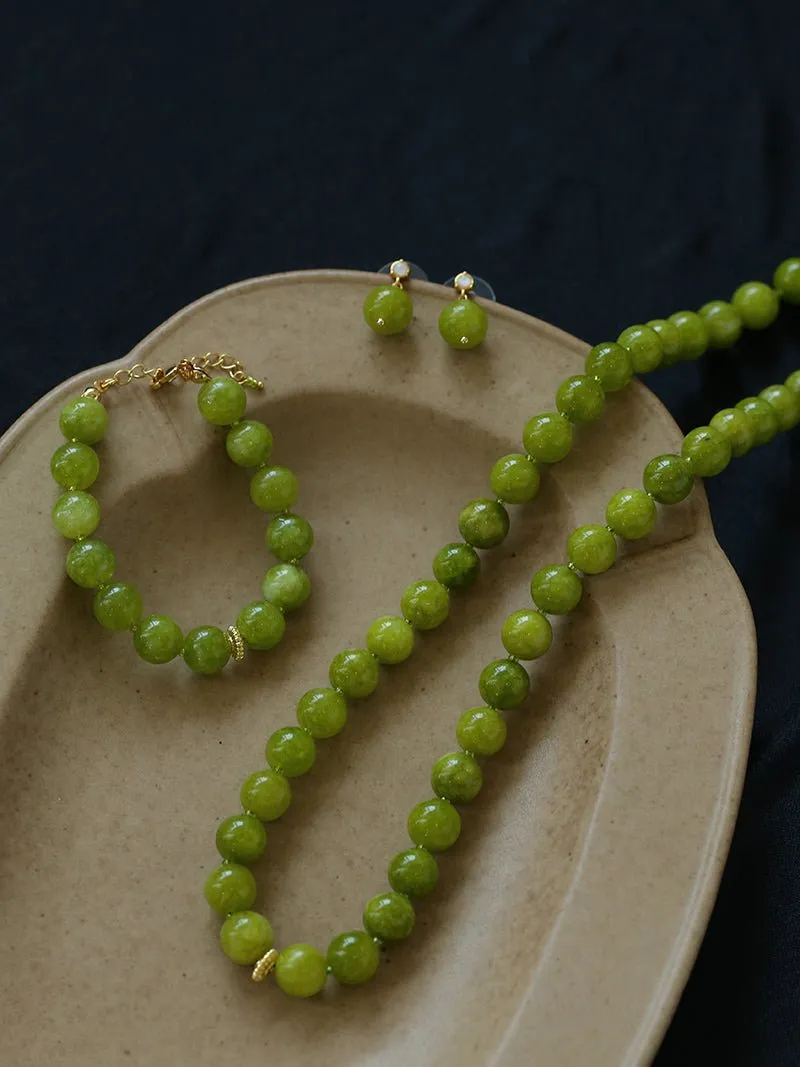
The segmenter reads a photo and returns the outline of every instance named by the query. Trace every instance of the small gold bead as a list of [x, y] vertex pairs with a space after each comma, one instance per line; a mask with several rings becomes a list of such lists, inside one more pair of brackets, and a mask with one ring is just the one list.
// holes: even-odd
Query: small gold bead
[[267, 951], [265, 955], [258, 960], [253, 969], [251, 978], [255, 982], [263, 982], [274, 968], [280, 953], [274, 948]]
[[245, 653], [245, 644], [240, 632], [235, 625], [231, 625], [226, 629], [226, 634], [232, 657], [237, 662], [243, 660]]

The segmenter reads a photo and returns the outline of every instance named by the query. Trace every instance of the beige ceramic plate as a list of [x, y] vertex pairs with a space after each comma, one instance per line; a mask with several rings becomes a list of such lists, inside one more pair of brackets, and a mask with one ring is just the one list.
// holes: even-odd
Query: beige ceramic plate
[[[615, 1067], [649, 1061], [685, 980], [715, 895], [739, 795], [753, 703], [754, 643], [748, 603], [714, 539], [702, 490], [665, 516], [655, 537], [594, 581], [581, 609], [559, 628], [553, 652], [534, 667], [530, 705], [511, 715], [508, 747], [487, 768], [484, 792], [464, 814], [463, 840], [441, 860], [441, 889], [421, 907], [412, 940], [388, 953], [376, 981], [361, 990], [332, 989], [314, 1002], [292, 1002], [270, 982], [259, 987], [221, 955], [200, 885], [214, 860], [213, 827], [237, 807], [238, 783], [262, 762], [263, 741], [275, 726], [293, 721], [297, 696], [323, 681], [332, 654], [360, 642], [371, 618], [395, 610], [405, 582], [426, 575], [437, 547], [456, 536], [459, 506], [484, 492], [493, 458], [518, 447], [525, 418], [550, 407], [558, 380], [582, 369], [583, 344], [508, 307], [491, 308], [489, 342], [471, 354], [453, 354], [439, 339], [435, 322], [446, 293], [435, 285], [415, 286], [416, 319], [405, 338], [379, 339], [364, 326], [359, 307], [372, 276], [317, 271], [236, 284], [189, 307], [152, 334], [129, 358], [168, 364], [190, 353], [224, 349], [247, 361], [268, 383], [249, 409], [274, 429], [276, 461], [292, 465], [302, 484], [298, 508], [314, 522], [313, 599], [290, 623], [283, 645], [211, 680], [196, 679], [178, 662], [159, 669], [137, 662], [128, 638], [103, 632], [91, 617], [90, 597], [63, 578], [64, 543], [51, 531], [49, 457], [58, 442], [58, 406], [95, 377], [88, 372], [41, 400], [3, 439], [0, 463], [2, 569], [0, 747], [3, 824], [0, 877], [0, 1062], [9, 1067], [167, 1067], [379, 1065], [383, 1067]], [[378, 694], [353, 710], [346, 733], [324, 746], [313, 774], [297, 783], [290, 814], [270, 829], [269, 855], [256, 874], [280, 945], [303, 939], [324, 947], [333, 933], [358, 926], [364, 901], [383, 887], [387, 860], [406, 843], [405, 814], [427, 795], [430, 763], [452, 747], [459, 712], [476, 704], [479, 668], [500, 653], [499, 626], [507, 611], [528, 605], [528, 578], [539, 565], [563, 559], [566, 533], [576, 524], [601, 519], [611, 491], [638, 483], [645, 460], [679, 443], [676, 425], [647, 389], [634, 384], [584, 433], [572, 457], [545, 476], [538, 501], [515, 512], [508, 542], [487, 556], [479, 589], [454, 601], [449, 623], [421, 640], [411, 662], [388, 672]], [[147, 611], [173, 612], [184, 626], [232, 621], [239, 606], [257, 596], [266, 566], [262, 517], [248, 501], [247, 473], [231, 468], [217, 435], [198, 417], [192, 384], [152, 394], [141, 383], [108, 398], [112, 429], [102, 447], [102, 533], [118, 552], [119, 574], [141, 586]]]

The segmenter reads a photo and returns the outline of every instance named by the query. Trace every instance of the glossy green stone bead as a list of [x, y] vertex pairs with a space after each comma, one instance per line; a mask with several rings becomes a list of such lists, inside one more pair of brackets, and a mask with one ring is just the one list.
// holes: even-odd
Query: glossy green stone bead
[[116, 564], [115, 556], [110, 547], [101, 540], [92, 539], [77, 542], [71, 546], [66, 558], [66, 573], [73, 582], [83, 588], [96, 588], [110, 582], [115, 572]]
[[554, 463], [561, 461], [570, 453], [573, 444], [574, 432], [570, 422], [557, 412], [545, 412], [532, 417], [526, 424], [523, 431], [523, 444], [528, 455], [537, 462]]
[[773, 278], [773, 285], [782, 300], [790, 304], [800, 304], [800, 258], [796, 257], [784, 260], [775, 271]]
[[213, 675], [220, 672], [230, 660], [230, 646], [225, 633], [216, 626], [201, 626], [191, 629], [185, 636], [182, 655], [187, 666], [196, 673], [204, 675]]
[[789, 390], [800, 396], [800, 370], [796, 370], [787, 377], [784, 383]]
[[72, 540], [87, 537], [95, 531], [100, 521], [100, 509], [97, 500], [88, 492], [76, 490], [66, 492], [58, 497], [52, 511], [52, 518], [56, 530], [65, 537]]
[[332, 688], [322, 687], [311, 689], [302, 695], [297, 706], [297, 722], [316, 739], [327, 739], [339, 734], [347, 722], [347, 704], [343, 695]]
[[690, 311], [679, 311], [669, 316], [669, 322], [677, 328], [680, 338], [680, 353], [679, 358], [683, 360], [695, 360], [701, 357], [707, 350], [709, 341], [708, 332], [704, 321], [697, 313]]
[[655, 503], [643, 490], [633, 489], [623, 489], [612, 496], [606, 508], [606, 522], [617, 535], [627, 540], [637, 540], [651, 533], [657, 518], [657, 509]]
[[90, 487], [97, 478], [100, 468], [99, 457], [91, 446], [76, 441], [63, 444], [54, 452], [51, 461], [51, 472], [55, 481], [65, 489], [84, 490]]
[[169, 662], [180, 654], [184, 640], [182, 632], [177, 623], [169, 617], [161, 615], [152, 615], [141, 621], [136, 629], [133, 638], [134, 647], [140, 658], [151, 664], [163, 664]]
[[439, 331], [444, 340], [455, 349], [471, 349], [482, 343], [486, 336], [488, 328], [488, 317], [484, 308], [473, 299], [457, 299], [443, 308], [438, 319]]
[[405, 619], [398, 616], [386, 616], [377, 619], [370, 625], [366, 637], [366, 647], [382, 664], [393, 665], [401, 663], [411, 655], [414, 645], [414, 629]]
[[237, 616], [236, 625], [246, 645], [253, 650], [269, 650], [280, 642], [285, 632], [285, 619], [280, 609], [272, 603], [264, 600], [252, 602], [241, 609]]
[[715, 414], [710, 421], [711, 427], [721, 433], [728, 441], [731, 447], [732, 456], [737, 457], [745, 455], [753, 446], [755, 442], [755, 429], [751, 419], [743, 412], [734, 408], [726, 408]]
[[559, 411], [571, 422], [577, 424], [591, 423], [601, 417], [605, 404], [605, 394], [601, 385], [588, 375], [576, 375], [568, 378], [557, 388], [556, 403]]
[[250, 495], [253, 502], [260, 510], [271, 512], [279, 512], [288, 510], [297, 500], [299, 489], [297, 478], [291, 470], [285, 467], [278, 466], [262, 467], [253, 474], [250, 485]]
[[287, 778], [293, 778], [307, 773], [313, 766], [316, 759], [316, 744], [310, 733], [299, 727], [286, 726], [277, 730], [269, 737], [266, 747], [266, 760], [273, 769]]
[[775, 384], [767, 387], [759, 393], [759, 397], [769, 403], [777, 418], [779, 430], [786, 431], [793, 428], [800, 420], [800, 396], [785, 385]]
[[65, 405], [61, 410], [59, 420], [60, 429], [65, 439], [78, 441], [88, 445], [94, 445], [104, 437], [108, 426], [108, 414], [103, 404], [96, 399], [89, 397], [78, 397]]
[[253, 911], [239, 911], [228, 916], [220, 929], [220, 943], [222, 950], [234, 963], [252, 966], [273, 947], [274, 937], [271, 925], [265, 917]]
[[389, 335], [400, 333], [410, 324], [413, 316], [413, 304], [410, 295], [402, 288], [393, 285], [376, 287], [367, 294], [363, 307], [363, 312], [366, 323], [378, 334]]
[[271, 568], [266, 574], [262, 584], [262, 591], [265, 600], [273, 604], [285, 613], [298, 609], [309, 597], [311, 590], [311, 585], [309, 577], [303, 569], [295, 564], [289, 563], [282, 563]]
[[490, 476], [490, 485], [493, 493], [505, 504], [525, 504], [537, 495], [540, 485], [540, 476], [536, 465], [527, 455], [517, 454], [509, 454], [498, 459], [492, 469]]
[[540, 611], [526, 609], [513, 612], [503, 623], [501, 634], [503, 644], [509, 654], [523, 660], [535, 659], [545, 654], [550, 648], [552, 641], [552, 628], [548, 619]]
[[317, 949], [308, 944], [300, 943], [289, 946], [281, 951], [275, 965], [275, 978], [280, 989], [287, 995], [302, 998], [308, 998], [318, 994], [324, 987], [327, 977], [327, 964], [325, 956]]
[[372, 936], [386, 942], [392, 942], [405, 939], [411, 934], [415, 920], [415, 914], [413, 906], [408, 898], [394, 891], [389, 891], [377, 895], [367, 902], [363, 914], [364, 929]]
[[614, 565], [617, 555], [617, 543], [615, 535], [602, 525], [592, 524], [576, 528], [568, 537], [568, 558], [575, 566], [586, 574], [593, 575], [605, 572]]
[[288, 780], [281, 774], [269, 768], [253, 772], [243, 783], [240, 790], [240, 801], [244, 810], [250, 812], [263, 822], [271, 822], [281, 817], [291, 804], [291, 788]]
[[132, 584], [118, 582], [100, 587], [94, 597], [93, 610], [95, 617], [102, 626], [113, 631], [129, 630], [138, 624], [142, 611], [142, 601], [139, 592]]
[[497, 546], [503, 541], [509, 532], [510, 524], [508, 513], [502, 503], [486, 498], [482, 498], [469, 502], [462, 511], [459, 518], [459, 531], [466, 542], [476, 548], [487, 549]]
[[634, 366], [630, 352], [620, 344], [612, 342], [604, 342], [592, 347], [586, 358], [585, 367], [586, 373], [589, 377], [597, 380], [605, 393], [615, 392], [624, 388], [632, 379], [634, 372]]
[[684, 438], [681, 449], [681, 454], [688, 463], [693, 473], [700, 477], [712, 477], [722, 472], [731, 460], [731, 444], [723, 433], [711, 426], [701, 426], [689, 432]]
[[423, 848], [415, 847], [403, 851], [395, 855], [391, 861], [388, 870], [388, 880], [392, 889], [409, 897], [416, 898], [424, 897], [434, 890], [438, 881], [438, 865], [432, 854]]
[[776, 415], [769, 403], [759, 397], [748, 397], [741, 400], [736, 404], [736, 408], [745, 413], [750, 420], [754, 431], [754, 445], [763, 445], [772, 440], [778, 431], [778, 423]]
[[662, 342], [657, 332], [650, 326], [636, 324], [622, 331], [618, 338], [617, 343], [629, 352], [634, 371], [637, 375], [654, 371], [661, 363], [663, 358], [663, 351]]
[[436, 798], [416, 805], [408, 816], [408, 829], [409, 835], [414, 844], [425, 848], [431, 852], [439, 852], [450, 848], [459, 838], [461, 827], [461, 820], [457, 809], [447, 801]]
[[208, 876], [204, 885], [204, 896], [210, 907], [219, 914], [225, 915], [250, 909], [256, 899], [257, 889], [255, 880], [251, 871], [247, 867], [234, 863], [225, 862], [213, 870]]
[[495, 708], [486, 706], [469, 709], [460, 716], [456, 729], [456, 739], [463, 749], [481, 757], [489, 757], [500, 751], [504, 745], [507, 737], [507, 726], [503, 717]]
[[450, 601], [448, 589], [437, 580], [419, 580], [408, 584], [401, 597], [401, 609], [403, 616], [414, 627], [420, 630], [435, 629], [448, 618]]
[[267, 426], [258, 420], [247, 420], [238, 423], [230, 428], [226, 437], [226, 452], [233, 463], [240, 467], [247, 468], [257, 467], [266, 462], [272, 452], [273, 444], [273, 436]]
[[375, 939], [363, 931], [359, 930], [340, 934], [332, 939], [327, 952], [327, 966], [335, 979], [344, 985], [360, 985], [370, 980], [377, 970], [380, 960], [380, 951]]
[[779, 298], [774, 289], [764, 283], [757, 281], [751, 281], [739, 286], [733, 295], [731, 302], [747, 328], [757, 330], [765, 329], [775, 321], [779, 311]]
[[313, 530], [310, 523], [304, 518], [298, 515], [288, 513], [276, 515], [271, 521], [267, 528], [266, 539], [267, 547], [280, 561], [289, 563], [297, 561], [303, 557], [311, 550], [314, 540]]
[[670, 366], [680, 360], [682, 347], [681, 335], [677, 327], [672, 322], [662, 319], [655, 319], [647, 322], [646, 325], [655, 332], [661, 344], [662, 352], [661, 366]]
[[342, 691], [345, 696], [352, 699], [363, 699], [372, 694], [378, 686], [380, 679], [379, 663], [367, 649], [346, 649], [334, 656], [329, 669], [329, 680], [333, 687]]
[[432, 768], [431, 785], [435, 794], [455, 804], [465, 804], [473, 800], [479, 793], [483, 783], [483, 777], [481, 768], [474, 756], [465, 751], [447, 753], [436, 761]]
[[246, 409], [247, 399], [244, 386], [230, 378], [219, 376], [207, 381], [201, 388], [197, 397], [198, 408], [203, 418], [213, 425], [222, 426], [230, 426], [242, 419]]
[[463, 542], [453, 542], [446, 545], [438, 552], [433, 561], [433, 572], [436, 579], [448, 589], [464, 590], [471, 587], [478, 578], [480, 571], [480, 558], [473, 547]]
[[224, 820], [219, 826], [216, 833], [216, 846], [223, 859], [246, 865], [256, 862], [264, 853], [267, 842], [267, 834], [262, 822], [252, 814], [239, 813]]
[[479, 677], [479, 691], [486, 704], [497, 709], [506, 710], [520, 706], [527, 699], [530, 683], [528, 673], [520, 664], [510, 659], [499, 659], [486, 664]]
[[643, 483], [645, 491], [652, 495], [658, 502], [667, 505], [675, 504], [685, 499], [690, 493], [693, 487], [694, 479], [690, 465], [683, 457], [672, 454], [666, 454], [654, 458], [646, 465], [643, 475]]
[[531, 595], [534, 602], [541, 611], [555, 615], [567, 614], [577, 607], [582, 597], [583, 588], [581, 580], [568, 566], [559, 564], [546, 566], [538, 570], [534, 575], [531, 582]]
[[721, 300], [716, 300], [707, 303], [700, 308], [698, 313], [705, 324], [708, 334], [710, 348], [718, 350], [731, 348], [740, 338], [743, 327], [742, 319], [737, 310], [728, 302]]

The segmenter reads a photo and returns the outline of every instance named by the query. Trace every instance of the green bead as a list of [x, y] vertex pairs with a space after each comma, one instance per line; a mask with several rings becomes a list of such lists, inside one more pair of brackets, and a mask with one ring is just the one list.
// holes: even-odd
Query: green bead
[[795, 257], [784, 260], [775, 271], [773, 278], [773, 285], [782, 300], [790, 304], [800, 304], [800, 258]]
[[568, 556], [573, 565], [586, 574], [593, 575], [605, 572], [615, 564], [617, 553], [617, 542], [614, 534], [602, 525], [592, 524], [575, 529], [568, 538]]
[[275, 975], [278, 986], [286, 995], [302, 998], [308, 998], [318, 994], [324, 987], [327, 977], [327, 964], [325, 956], [311, 945], [301, 943], [289, 946], [281, 951], [275, 964]]
[[295, 564], [289, 563], [283, 563], [270, 568], [263, 581], [262, 588], [264, 599], [273, 604], [282, 611], [287, 613], [297, 609], [308, 599], [311, 591], [311, 585], [309, 577], [303, 569]]
[[505, 504], [523, 504], [530, 501], [537, 495], [540, 485], [540, 476], [536, 465], [527, 455], [517, 454], [509, 454], [498, 459], [492, 469], [490, 476], [490, 485], [493, 493]]
[[438, 865], [432, 854], [423, 848], [415, 847], [396, 854], [390, 863], [388, 871], [388, 880], [392, 889], [409, 897], [416, 898], [424, 897], [435, 889], [438, 879]]
[[382, 664], [393, 665], [401, 663], [411, 655], [414, 645], [414, 632], [412, 626], [403, 618], [396, 616], [386, 616], [377, 619], [370, 625], [366, 637], [367, 648]]
[[629, 352], [634, 372], [638, 374], [648, 373], [654, 370], [661, 364], [663, 357], [662, 341], [657, 332], [650, 326], [641, 325], [637, 324], [629, 327], [620, 334], [617, 343]]
[[657, 518], [657, 510], [654, 501], [643, 490], [633, 489], [623, 489], [612, 496], [606, 508], [606, 521], [614, 533], [626, 540], [638, 540], [651, 533]]
[[698, 313], [705, 325], [708, 333], [709, 347], [713, 349], [727, 349], [735, 345], [741, 336], [743, 325], [741, 317], [736, 309], [728, 302], [721, 300], [716, 300], [705, 304], [700, 309]]
[[359, 985], [368, 981], [374, 976], [380, 961], [380, 951], [375, 939], [362, 930], [343, 933], [333, 938], [329, 946], [326, 959], [330, 972], [336, 980], [345, 985]]
[[132, 584], [120, 582], [100, 587], [95, 595], [93, 609], [95, 617], [102, 626], [113, 631], [122, 631], [131, 629], [139, 623], [142, 611], [142, 601], [139, 592]]
[[688, 462], [693, 473], [700, 477], [712, 477], [722, 472], [731, 460], [731, 446], [726, 436], [713, 426], [701, 426], [689, 432], [684, 438], [681, 449], [681, 455]]
[[277, 515], [272, 519], [267, 528], [266, 539], [267, 547], [282, 562], [292, 563], [303, 557], [311, 550], [314, 540], [313, 530], [309, 522], [304, 518], [298, 515], [289, 513]]
[[267, 834], [262, 822], [252, 814], [240, 813], [225, 819], [219, 826], [216, 833], [216, 846], [223, 859], [246, 865], [250, 865], [258, 860], [264, 852], [267, 844]]
[[449, 590], [439, 582], [434, 580], [419, 580], [408, 584], [401, 597], [401, 610], [405, 619], [414, 627], [420, 630], [428, 630], [436, 628], [447, 619], [449, 612]]
[[605, 396], [602, 386], [592, 378], [586, 375], [576, 375], [568, 378], [559, 385], [556, 395], [556, 402], [559, 412], [573, 423], [579, 424], [590, 423], [597, 420], [602, 414], [605, 404]]
[[285, 467], [278, 466], [262, 467], [253, 474], [250, 485], [250, 495], [253, 502], [259, 509], [269, 512], [280, 512], [288, 510], [297, 500], [299, 489], [297, 478], [291, 470]]
[[739, 286], [733, 295], [731, 302], [748, 329], [759, 330], [765, 329], [775, 321], [779, 311], [779, 298], [774, 289], [764, 283], [757, 281], [751, 281]]
[[627, 349], [621, 345], [613, 342], [604, 342], [592, 347], [586, 358], [585, 367], [586, 373], [589, 377], [597, 380], [605, 393], [615, 392], [621, 390], [631, 381], [634, 371], [634, 367], [631, 355]]
[[241, 609], [237, 616], [236, 625], [243, 639], [248, 647], [255, 650], [269, 650], [279, 643], [285, 632], [285, 620], [282, 611], [272, 603], [264, 600], [252, 602]]
[[497, 546], [504, 540], [509, 531], [510, 523], [508, 514], [502, 503], [486, 498], [482, 498], [469, 502], [462, 511], [459, 518], [459, 531], [466, 542], [476, 548], [487, 549]]
[[403, 940], [411, 934], [415, 920], [415, 914], [413, 906], [406, 896], [393, 891], [389, 891], [377, 895], [367, 902], [363, 914], [363, 925], [371, 936], [387, 942]]
[[759, 393], [759, 397], [767, 401], [777, 417], [779, 430], [786, 431], [793, 428], [800, 420], [800, 396], [785, 385], [776, 384], [768, 386]]
[[133, 642], [137, 654], [145, 661], [152, 664], [163, 664], [169, 662], [179, 655], [183, 644], [183, 634], [176, 622], [167, 616], [159, 615], [152, 615], [143, 620], [134, 632]]
[[523, 432], [523, 443], [527, 454], [536, 462], [553, 463], [561, 461], [568, 455], [572, 448], [574, 433], [572, 426], [560, 413], [546, 412], [532, 417], [525, 426]]
[[297, 706], [297, 714], [298, 724], [316, 739], [327, 739], [339, 734], [347, 722], [347, 704], [343, 695], [332, 688], [322, 687], [309, 690], [301, 696]]
[[510, 655], [526, 660], [539, 658], [549, 650], [552, 642], [552, 628], [548, 619], [540, 611], [526, 609], [514, 612], [504, 621], [501, 633], [503, 644]]
[[755, 429], [751, 419], [743, 412], [734, 408], [726, 408], [715, 414], [710, 421], [710, 426], [720, 432], [729, 441], [732, 456], [737, 457], [745, 455], [753, 446], [755, 442]]
[[660, 503], [668, 505], [675, 504], [685, 499], [692, 491], [694, 479], [690, 464], [680, 456], [672, 454], [666, 454], [654, 458], [646, 465], [643, 475], [644, 489]]
[[680, 338], [680, 359], [693, 361], [699, 358], [706, 352], [709, 342], [708, 331], [704, 321], [697, 313], [690, 311], [680, 311], [671, 315], [668, 321], [677, 328]]
[[213, 870], [207, 877], [204, 887], [204, 896], [210, 907], [219, 914], [225, 915], [250, 909], [255, 901], [257, 890], [255, 880], [249, 868], [238, 864], [225, 862]]
[[499, 659], [488, 663], [479, 676], [479, 691], [486, 704], [497, 709], [506, 710], [520, 706], [527, 699], [530, 683], [528, 673], [520, 664], [510, 659]]
[[488, 317], [484, 308], [473, 299], [457, 299], [443, 308], [438, 319], [439, 331], [444, 340], [454, 349], [472, 349], [484, 341], [488, 328]]
[[745, 413], [750, 420], [754, 433], [753, 440], [755, 445], [763, 445], [772, 440], [778, 431], [778, 423], [776, 415], [769, 403], [759, 397], [748, 397], [741, 400], [736, 404], [736, 408]]
[[266, 747], [266, 757], [269, 764], [274, 770], [288, 778], [296, 777], [307, 773], [313, 766], [316, 759], [316, 744], [310, 733], [299, 727], [286, 726], [277, 730], [269, 737]]
[[95, 531], [100, 521], [100, 509], [97, 500], [88, 492], [76, 490], [66, 492], [59, 496], [52, 510], [52, 518], [56, 530], [65, 537], [73, 540], [87, 537]]
[[531, 595], [534, 602], [540, 610], [549, 614], [567, 614], [576, 608], [581, 601], [583, 589], [581, 579], [568, 566], [559, 564], [542, 567], [534, 575], [531, 582]]
[[669, 321], [662, 319], [655, 319], [647, 322], [647, 326], [655, 332], [661, 344], [662, 350], [661, 366], [671, 366], [681, 359], [682, 344], [681, 335], [676, 325]]
[[244, 387], [229, 377], [214, 377], [202, 386], [197, 397], [198, 408], [203, 418], [213, 425], [222, 426], [230, 426], [242, 419], [246, 409], [247, 399]]
[[116, 567], [115, 555], [109, 546], [99, 539], [79, 541], [70, 547], [66, 560], [66, 573], [73, 582], [82, 588], [96, 588], [111, 581]]
[[435, 794], [455, 804], [467, 804], [478, 795], [483, 783], [483, 777], [481, 768], [474, 756], [465, 751], [448, 753], [436, 761], [432, 768], [431, 785]]
[[51, 461], [51, 472], [54, 479], [61, 487], [68, 489], [83, 490], [89, 488], [97, 478], [100, 468], [99, 457], [91, 446], [76, 441], [63, 444], [53, 454]]
[[233, 463], [240, 467], [247, 468], [257, 467], [266, 462], [270, 455], [273, 447], [273, 437], [268, 427], [258, 420], [247, 420], [238, 423], [230, 428], [226, 437], [226, 452]]
[[410, 813], [408, 819], [408, 829], [409, 835], [414, 844], [425, 848], [431, 852], [439, 852], [450, 848], [459, 838], [461, 827], [461, 820], [457, 809], [447, 801], [437, 798], [417, 804]]
[[103, 404], [96, 399], [89, 397], [79, 397], [65, 404], [60, 413], [59, 424], [63, 436], [69, 440], [74, 440], [89, 445], [94, 445], [104, 437], [108, 426], [108, 414]]
[[800, 370], [796, 370], [787, 377], [784, 383], [793, 393], [800, 396]]
[[274, 940], [273, 930], [267, 919], [260, 914], [252, 911], [240, 911], [228, 916], [220, 929], [220, 944], [223, 952], [235, 963], [242, 965], [253, 965], [272, 948]]
[[366, 649], [346, 649], [334, 656], [329, 669], [329, 680], [334, 689], [339, 689], [347, 697], [353, 699], [363, 699], [372, 694], [378, 686], [380, 679], [379, 665], [375, 657]]
[[363, 307], [363, 312], [366, 323], [377, 333], [383, 335], [397, 334], [407, 328], [413, 317], [413, 303], [408, 293], [402, 287], [390, 285], [376, 287], [367, 294]]
[[186, 664], [192, 671], [204, 675], [214, 675], [224, 668], [230, 657], [230, 647], [226, 634], [220, 629], [214, 626], [201, 626], [190, 630], [185, 636], [182, 655]]
[[453, 542], [446, 545], [438, 552], [433, 561], [433, 572], [436, 579], [449, 589], [464, 590], [471, 587], [478, 578], [480, 571], [480, 558], [473, 547], [463, 542]]
[[489, 757], [500, 751], [505, 743], [507, 735], [507, 726], [503, 717], [495, 708], [486, 706], [469, 709], [460, 716], [456, 729], [456, 739], [463, 749], [481, 757]]
[[291, 804], [291, 788], [289, 782], [283, 775], [272, 769], [265, 769], [252, 773], [243, 783], [240, 790], [240, 801], [244, 810], [253, 814], [263, 822], [271, 822], [281, 817]]

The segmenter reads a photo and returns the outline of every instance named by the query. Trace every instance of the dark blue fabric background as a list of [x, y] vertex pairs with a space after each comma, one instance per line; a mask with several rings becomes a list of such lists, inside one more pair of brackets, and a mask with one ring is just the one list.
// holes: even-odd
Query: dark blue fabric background
[[[743, 279], [768, 278], [779, 260], [800, 250], [800, 20], [797, 4], [734, 0], [490, 2], [442, 0], [435, 4], [282, 4], [229, 0], [219, 4], [85, 0], [81, 5], [16, 3], [0, 14], [0, 371], [0, 428], [5, 427], [41, 393], [80, 368], [118, 357], [177, 308], [225, 283], [262, 273], [319, 266], [373, 268], [402, 253], [442, 280], [465, 265], [491, 280], [501, 299], [592, 341], [616, 337], [623, 326], [728, 295]], [[752, 755], [739, 824], [717, 906], [692, 978], [657, 1061], [658, 1067], [709, 1065], [776, 1067], [800, 1064], [800, 697], [797, 648], [800, 578], [800, 429], [739, 461], [709, 487], [716, 529], [754, 604], [760, 647], [759, 695]], [[732, 352], [657, 373], [651, 383], [685, 429], [800, 366], [800, 308]]]

